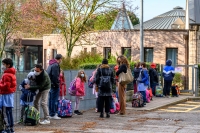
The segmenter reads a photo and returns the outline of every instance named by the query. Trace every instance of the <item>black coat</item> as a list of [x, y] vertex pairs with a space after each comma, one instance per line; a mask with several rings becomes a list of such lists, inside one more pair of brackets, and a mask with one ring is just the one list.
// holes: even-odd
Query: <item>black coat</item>
[[[100, 68], [97, 69], [96, 78], [96, 82], [95, 80], [97, 87], [98, 85], [98, 96], [112, 96], [112, 86], [114, 83], [114, 77], [112, 69], [108, 66], [110, 65], [104, 64], [102, 64]], [[111, 88], [110, 86], [110, 88], [105, 90], [100, 88], [99, 86], [101, 78], [101, 75], [104, 75], [102, 76], [106, 76], [110, 75]], [[101, 73], [101, 69], [102, 70], [102, 74]]]
[[136, 83], [137, 79], [139, 76], [141, 69], [139, 68], [134, 68], [133, 72], [134, 74], [134, 83]]
[[156, 70], [152, 68], [150, 68], [149, 71], [150, 80], [150, 84], [154, 83], [158, 83], [158, 74]]

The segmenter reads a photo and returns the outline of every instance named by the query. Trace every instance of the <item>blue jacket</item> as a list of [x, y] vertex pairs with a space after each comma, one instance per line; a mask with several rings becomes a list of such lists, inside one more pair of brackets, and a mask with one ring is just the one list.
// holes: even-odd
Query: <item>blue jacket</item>
[[36, 95], [36, 91], [34, 90], [28, 90], [24, 88], [26, 87], [24, 87], [26, 84], [25, 80], [23, 80], [19, 87], [22, 92], [22, 94], [20, 98], [22, 101], [27, 102], [33, 102], [34, 96]]
[[170, 65], [172, 65], [172, 61], [171, 60], [167, 60], [166, 62], [166, 66], [164, 67], [162, 75], [163, 75], [164, 80], [168, 81], [172, 81], [174, 77], [175, 73], [174, 71], [174, 67], [172, 66]]
[[144, 83], [145, 86], [148, 86], [149, 84], [149, 79], [148, 70], [144, 69], [141, 69], [142, 73], [141, 71], [142, 77], [142, 81], [140, 81], [140, 83]]

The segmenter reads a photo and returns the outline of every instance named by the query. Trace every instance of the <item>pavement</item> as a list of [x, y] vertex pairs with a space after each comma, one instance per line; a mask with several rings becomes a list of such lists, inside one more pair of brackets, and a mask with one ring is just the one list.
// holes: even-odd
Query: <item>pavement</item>
[[128, 104], [127, 110], [128, 109], [140, 111], [151, 111], [161, 108], [171, 105], [178, 103], [184, 102], [188, 100], [197, 99], [199, 99], [194, 97], [195, 96], [185, 95], [181, 95], [177, 97], [163, 98], [165, 97], [153, 97], [153, 98], [152, 102], [151, 100], [149, 104], [148, 102], [147, 105], [141, 108], [135, 108], [131, 107], [132, 105], [132, 104], [130, 101]]
[[88, 110], [82, 115], [75, 115], [71, 118], [63, 118], [60, 120], [51, 120], [51, 124], [49, 125], [28, 126], [20, 125], [15, 125], [16, 133], [68, 133], [66, 132], [73, 133], [200, 133], [200, 120], [199, 122], [200, 116], [199, 114], [200, 110], [200, 98], [196, 98], [192, 96], [181, 95], [178, 97], [165, 98], [161, 97], [153, 97], [153, 100], [144, 107], [140, 108], [131, 108], [131, 102], [128, 102], [127, 107], [127, 114], [124, 116], [113, 114], [112, 113], [111, 118], [99, 118], [99, 113], [95, 113], [94, 109]]

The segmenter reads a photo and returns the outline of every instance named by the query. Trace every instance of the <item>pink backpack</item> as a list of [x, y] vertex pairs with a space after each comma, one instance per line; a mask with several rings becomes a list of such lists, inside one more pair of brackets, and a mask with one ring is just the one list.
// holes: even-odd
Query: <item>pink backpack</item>
[[68, 88], [68, 92], [71, 96], [75, 96], [76, 94], [76, 79], [72, 80], [72, 82], [70, 83], [70, 87]]
[[151, 99], [150, 94], [148, 90], [146, 90], [146, 102], [149, 103]]

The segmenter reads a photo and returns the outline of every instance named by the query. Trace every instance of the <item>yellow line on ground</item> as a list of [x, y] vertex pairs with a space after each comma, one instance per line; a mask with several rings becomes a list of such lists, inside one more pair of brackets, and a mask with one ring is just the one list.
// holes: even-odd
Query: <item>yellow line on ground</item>
[[187, 101], [186, 103], [195, 104], [200, 104], [200, 102]]
[[167, 112], [186, 112], [186, 111], [174, 110], [161, 109], [160, 110]]
[[188, 111], [186, 112], [188, 112], [197, 108], [200, 108], [200, 105], [198, 105], [193, 108], [188, 109]]
[[182, 107], [174, 106], [171, 107], [167, 107], [170, 108], [174, 108], [181, 109], [185, 109], [186, 110], [191, 108]]
[[182, 106], [197, 106], [195, 105], [189, 105], [188, 103], [186, 104], [177, 104], [175, 105]]

